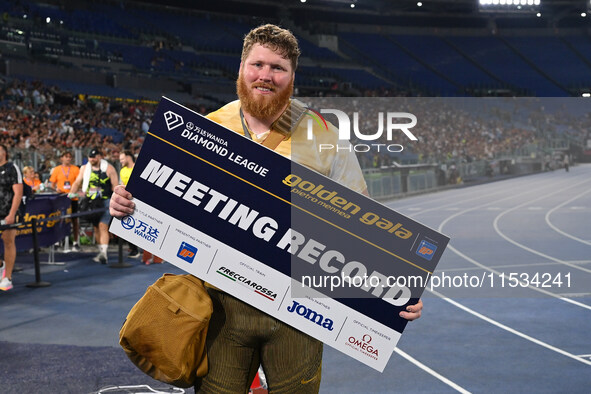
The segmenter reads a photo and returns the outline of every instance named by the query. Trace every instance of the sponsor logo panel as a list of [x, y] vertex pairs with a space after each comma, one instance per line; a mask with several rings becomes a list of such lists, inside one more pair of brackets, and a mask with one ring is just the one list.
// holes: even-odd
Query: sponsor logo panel
[[192, 263], [196, 254], [198, 249], [196, 249], [198, 248], [191, 245], [186, 242], [182, 242], [179, 249], [177, 253], [177, 257], [179, 257], [183, 260], [189, 263]]
[[155, 244], [160, 234], [160, 230], [156, 227], [154, 227], [141, 219], [137, 219], [131, 216], [126, 216], [121, 220], [121, 224], [124, 229], [128, 231], [132, 231], [135, 235], [142, 238], [151, 243]]
[[425, 240], [422, 240], [419, 244], [417, 249], [416, 252], [417, 255], [429, 261], [432, 259], [437, 249], [437, 246]]
[[129, 230], [135, 227], [135, 219], [131, 216], [127, 215], [129, 216], [125, 216], [121, 221], [121, 224], [124, 229]]
[[355, 335], [351, 335], [347, 338], [346, 345], [360, 352], [368, 357], [378, 360], [379, 356], [379, 350], [374, 341], [373, 345], [372, 343], [373, 337], [369, 334], [365, 334], [361, 336]]
[[298, 301], [292, 300], [292, 305], [287, 306], [287, 311], [293, 314], [299, 315], [301, 317], [306, 319], [312, 323], [314, 323], [329, 331], [334, 331], [334, 321], [326, 315], [326, 312], [320, 313]]
[[164, 113], [165, 122], [168, 129], [170, 131], [184, 124], [184, 120], [183, 120], [182, 116], [179, 115], [171, 111], [168, 111]]
[[226, 267], [222, 266], [216, 270], [216, 273], [222, 276], [243, 286], [252, 291], [256, 294], [265, 298], [271, 301], [275, 301], [277, 298], [277, 291], [270, 289], [258, 282], [252, 279], [247, 276]]

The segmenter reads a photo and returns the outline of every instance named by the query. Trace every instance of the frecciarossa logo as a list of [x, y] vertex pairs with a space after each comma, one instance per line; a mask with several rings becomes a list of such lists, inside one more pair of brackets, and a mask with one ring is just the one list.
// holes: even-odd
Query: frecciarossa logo
[[292, 305], [287, 307], [287, 311], [291, 313], [295, 313], [300, 316], [330, 331], [334, 331], [334, 322], [330, 319], [325, 317], [321, 314], [303, 305], [294, 300]]
[[216, 272], [217, 273], [231, 280], [241, 284], [246, 287], [253, 290], [257, 294], [262, 296], [274, 302], [277, 297], [277, 293], [274, 291], [267, 288], [244, 276], [230, 269], [223, 267], [219, 267]]

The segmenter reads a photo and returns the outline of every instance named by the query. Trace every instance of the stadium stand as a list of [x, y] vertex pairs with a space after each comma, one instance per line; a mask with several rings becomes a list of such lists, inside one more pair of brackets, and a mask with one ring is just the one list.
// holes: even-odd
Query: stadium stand
[[[354, 8], [345, 0], [276, 1], [264, 0], [169, 1], [7, 0], [0, 3], [0, 143], [10, 147], [11, 157], [19, 167], [32, 166], [45, 182], [65, 149], [74, 153], [75, 164], [82, 164], [91, 148], [98, 145], [107, 159], [119, 169], [119, 153], [126, 150], [138, 155], [159, 99], [164, 95], [204, 115], [236, 97], [235, 88], [243, 36], [253, 27], [269, 21], [291, 29], [299, 39], [302, 54], [296, 75], [294, 95], [316, 108], [337, 108], [361, 116], [355, 120], [364, 133], [373, 133], [387, 111], [409, 112], [421, 121], [412, 129], [419, 141], [405, 144], [403, 152], [384, 149], [393, 142], [383, 134], [371, 143], [383, 149], [365, 151], [368, 141], [353, 133], [350, 146], [355, 147], [372, 198], [383, 200], [538, 172], [556, 170], [568, 162], [591, 161], [591, 117], [585, 97], [591, 96], [591, 45], [589, 19], [581, 16], [581, 7], [591, 9], [582, 1], [544, 0], [540, 15], [520, 13], [490, 14], [477, 11], [476, 0], [425, 0], [419, 9], [416, 0], [352, 0]], [[104, 352], [65, 349], [81, 354], [82, 375], [74, 368], [62, 368], [66, 359], [75, 365], [79, 358], [64, 356], [64, 348], [33, 346], [6, 338], [2, 345], [19, 353], [7, 353], [3, 387], [8, 392], [44, 385], [44, 392], [76, 392], [87, 383], [97, 386], [109, 376], [104, 368], [131, 364]], [[468, 349], [466, 361], [478, 356], [485, 376], [465, 376], [472, 389], [498, 387], [501, 380], [509, 390], [523, 387], [548, 388], [543, 381], [534, 382], [532, 371], [549, 356], [535, 357], [533, 350], [519, 347], [512, 349], [527, 356], [514, 371], [528, 370], [521, 378], [503, 379], [504, 370], [492, 369], [477, 350], [490, 345], [479, 330], [476, 342], [466, 342], [463, 334], [448, 346]], [[101, 297], [106, 304], [117, 305], [103, 290], [124, 289], [127, 294], [117, 295], [116, 301], [131, 297], [123, 281], [112, 274], [104, 284], [104, 274], [92, 267], [92, 275], [82, 278], [52, 267], [53, 277], [67, 284], [68, 294], [61, 299]], [[324, 380], [329, 392], [359, 391], [392, 392], [390, 381], [360, 370], [359, 389], [336, 371], [338, 382]], [[25, 298], [35, 309], [28, 322], [14, 319], [16, 307], [6, 308], [6, 332], [33, 333], [29, 325], [48, 321], [40, 314], [58, 309]], [[585, 378], [564, 361], [546, 377], [566, 392]], [[479, 241], [471, 233], [463, 241], [475, 244], [475, 258], [487, 254], [504, 263], [511, 260], [488, 236]], [[417, 381], [433, 391], [442, 389], [412, 369], [414, 379], [398, 379], [397, 391], [416, 392]], [[84, 346], [101, 324], [88, 328], [94, 317], [113, 325], [113, 315], [104, 316], [85, 310]], [[469, 209], [479, 214], [477, 223], [462, 225], [462, 233], [485, 228], [480, 216], [490, 211], [481, 204]], [[71, 336], [68, 319], [53, 313], [56, 335]], [[543, 309], [521, 304], [505, 309], [516, 315]], [[447, 374], [446, 368], [460, 371], [446, 353], [438, 371]], [[432, 211], [461, 209], [434, 200]], [[509, 370], [507, 351], [497, 352], [503, 366]], [[429, 348], [422, 362], [432, 363], [433, 351]], [[570, 267], [585, 264], [568, 256]], [[483, 298], [488, 309], [501, 305]], [[76, 308], [86, 309], [88, 303], [76, 300]], [[380, 390], [362, 379], [376, 379]], [[578, 298], [586, 293], [559, 296]], [[75, 382], [64, 390], [64, 380]], [[508, 198], [516, 189], [504, 189]], [[438, 313], [437, 303], [428, 313]], [[59, 378], [58, 388], [49, 384]], [[119, 379], [123, 371], [112, 372]], [[464, 332], [445, 326], [445, 330]]]
[[[537, 29], [543, 20], [532, 24], [518, 18], [497, 18], [491, 34], [490, 25], [481, 15], [434, 18], [432, 14], [418, 15], [409, 11], [405, 18], [395, 12], [388, 21], [383, 13], [344, 11], [329, 13], [326, 8], [319, 7], [311, 13], [301, 5], [267, 10], [270, 20], [280, 20], [300, 34], [303, 53], [303, 66], [355, 70], [335, 73], [331, 76], [343, 87], [355, 88], [349, 95], [383, 86], [392, 96], [398, 90], [416, 95], [447, 96], [482, 95], [491, 92], [509, 91], [510, 95], [568, 96], [588, 86], [589, 56], [588, 44], [580, 32], [569, 30], [559, 36], [538, 35]], [[8, 23], [2, 29], [3, 44], [13, 46], [12, 51], [36, 60], [105, 73], [145, 73], [151, 77], [172, 78], [200, 81], [202, 76], [214, 75], [220, 69], [228, 73], [224, 76], [232, 81], [236, 69], [235, 54], [240, 51], [240, 37], [259, 20], [253, 14], [261, 9], [255, 6], [246, 16], [227, 12], [241, 9], [247, 2], [234, 1], [221, 13], [170, 7], [162, 9], [147, 2], [127, 3], [81, 4], [62, 8], [55, 4], [35, 2], [9, 2], [1, 8]], [[333, 36], [337, 45], [330, 48], [320, 45], [321, 36]], [[330, 90], [323, 81], [317, 81], [317, 91]], [[81, 58], [96, 61], [80, 64], [71, 58]], [[312, 81], [308, 79], [305, 84], [308, 89]], [[347, 96], [347, 89], [338, 92]], [[330, 18], [340, 24], [329, 23]], [[423, 24], [427, 29], [417, 30]]]
[[[66, 149], [74, 154], [75, 164], [81, 165], [92, 147], [99, 146], [107, 159], [119, 169], [119, 153], [126, 150], [139, 154], [159, 99], [164, 95], [204, 115], [234, 99], [243, 36], [254, 26], [273, 22], [294, 31], [302, 50], [293, 94], [314, 108], [338, 108], [348, 114], [356, 113], [350, 147], [356, 151], [372, 198], [385, 200], [403, 214], [422, 216], [428, 226], [446, 216], [439, 228], [461, 214], [475, 213], [473, 222], [464, 216], [456, 229], [447, 225], [455, 249], [469, 250], [466, 260], [492, 272], [496, 269], [526, 269], [530, 260], [522, 251], [514, 255], [491, 234], [504, 214], [521, 207], [528, 212], [510, 227], [507, 214], [501, 223], [513, 233], [525, 233], [533, 267], [553, 268], [557, 262], [587, 272], [589, 239], [584, 208], [588, 171], [571, 171], [575, 178], [562, 178], [552, 170], [591, 159], [591, 116], [588, 102], [591, 98], [591, 28], [588, 16], [591, 6], [583, 0], [542, 0], [540, 14], [520, 12], [502, 13], [479, 12], [476, 0], [311, 0], [305, 1], [237, 0], [195, 1], [115, 0], [0, 0], [0, 143], [10, 147], [11, 158], [19, 167], [32, 166], [45, 182]], [[520, 298], [516, 304], [504, 297], [461, 300], [484, 314], [516, 324], [537, 344], [529, 346], [492, 332], [501, 326], [484, 330], [467, 317], [448, 310], [440, 299], [429, 299], [425, 311], [436, 319], [419, 323], [432, 339], [413, 337], [399, 349], [414, 349], [405, 361], [380, 376], [345, 363], [323, 362], [325, 392], [418, 392], [444, 392], [444, 375], [458, 377], [458, 383], [474, 391], [529, 391], [588, 392], [589, 376], [569, 363], [591, 363], [583, 314], [570, 311], [577, 305], [589, 309], [589, 292], [584, 293], [547, 293], [572, 304], [554, 306], [542, 299]], [[60, 283], [49, 297], [25, 293], [22, 280], [3, 305], [4, 337], [0, 338], [6, 368], [0, 368], [1, 392], [85, 392], [115, 381], [140, 381], [139, 374], [123, 355], [103, 345], [115, 337], [121, 323], [114, 319], [130, 308], [119, 308], [140, 293], [138, 284], [170, 270], [157, 264], [130, 277], [114, 273], [104, 274], [83, 255], [67, 269], [52, 267], [45, 271]], [[405, 141], [403, 152], [385, 149], [396, 144], [383, 133], [384, 114], [393, 111], [412, 113], [419, 120], [412, 130], [419, 141]], [[543, 203], [551, 207], [544, 219], [548, 225], [551, 213], [566, 212], [559, 223], [574, 223], [581, 239], [544, 234], [532, 219]], [[523, 178], [501, 182], [509, 186], [481, 189], [471, 198], [459, 187], [544, 171], [532, 181]], [[432, 199], [417, 196], [412, 203], [393, 199], [430, 191], [455, 188]], [[459, 275], [465, 264], [457, 250], [449, 267]], [[361, 139], [356, 130], [366, 133], [382, 133], [376, 140]], [[108, 311], [88, 307], [96, 298]], [[570, 358], [552, 359], [551, 349]], [[48, 329], [47, 335], [38, 335], [34, 325]], [[53, 344], [54, 340], [78, 344], [72, 347]], [[476, 262], [490, 256], [490, 267]], [[20, 278], [31, 277], [30, 264]], [[322, 114], [336, 125], [335, 114]], [[81, 311], [80, 318], [72, 318], [71, 311]], [[382, 149], [366, 150], [370, 142]], [[495, 214], [492, 224], [482, 218]], [[587, 245], [573, 248], [575, 240]], [[326, 347], [325, 356], [335, 358]], [[541, 244], [546, 254], [536, 251]]]
[[[190, 9], [182, 0], [163, 6], [155, 2], [84, 2], [63, 4], [49, 1], [11, 1], [0, 3], [0, 11], [5, 22], [0, 31], [1, 71], [4, 76], [4, 109], [24, 98], [8, 93], [17, 86], [31, 92], [38, 87], [75, 104], [92, 115], [97, 103], [107, 103], [118, 109], [122, 100], [149, 107], [163, 94], [203, 113], [235, 98], [234, 85], [238, 68], [242, 36], [253, 26], [265, 21], [280, 23], [293, 30], [300, 39], [302, 54], [295, 84], [297, 96], [320, 97], [357, 96], [431, 96], [450, 97], [473, 96], [523, 96], [556, 97], [578, 96], [591, 86], [591, 41], [583, 31], [575, 29], [551, 30], [547, 18], [537, 18], [535, 23], [526, 18], [501, 16], [489, 18], [452, 1], [444, 14], [438, 6], [420, 11], [385, 2], [376, 2], [377, 6], [360, 4], [356, 10], [336, 8], [333, 3], [274, 5], [256, 1], [225, 0]], [[366, 167], [379, 163], [417, 163], [495, 159], [506, 150], [507, 140], [518, 152], [534, 140], [539, 154], [552, 155], [550, 146], [568, 147], [572, 140], [584, 141], [586, 132], [568, 134], [566, 126], [549, 140], [547, 135], [518, 132], [519, 138], [505, 135], [508, 130], [468, 147], [455, 144], [462, 136], [448, 135], [442, 146], [429, 146], [435, 150], [386, 156], [376, 161], [365, 161]], [[117, 141], [131, 141], [136, 150], [141, 144], [141, 129], [138, 122], [124, 129], [107, 118], [101, 126], [83, 130], [103, 130], [101, 142], [114, 144], [108, 149], [117, 150]], [[554, 21], [555, 27], [573, 18], [573, 14], [559, 8], [564, 18]], [[72, 111], [73, 105], [54, 104], [48, 111]], [[39, 113], [41, 107], [33, 104], [31, 111]], [[424, 139], [436, 139], [428, 131]]]

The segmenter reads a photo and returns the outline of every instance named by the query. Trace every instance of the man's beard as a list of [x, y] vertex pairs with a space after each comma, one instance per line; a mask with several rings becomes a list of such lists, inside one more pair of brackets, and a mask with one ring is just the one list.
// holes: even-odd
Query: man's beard
[[[288, 86], [279, 92], [273, 85], [260, 82], [253, 83], [251, 87], [247, 86], [241, 73], [237, 80], [237, 93], [244, 111], [254, 117], [260, 119], [270, 119], [275, 120], [287, 106], [293, 90], [293, 78]], [[262, 87], [270, 89], [277, 93], [268, 96], [262, 95], [257, 98], [250, 88]]]

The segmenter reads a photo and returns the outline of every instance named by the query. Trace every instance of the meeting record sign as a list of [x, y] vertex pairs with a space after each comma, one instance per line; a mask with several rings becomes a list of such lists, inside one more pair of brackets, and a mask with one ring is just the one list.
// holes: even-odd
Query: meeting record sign
[[[408, 321], [399, 317], [400, 311], [417, 302], [449, 239], [445, 236], [392, 210], [354, 191], [184, 107], [164, 98], [159, 105], [126, 189], [133, 194], [136, 207], [134, 214], [112, 222], [110, 231], [253, 306], [382, 372]], [[291, 141], [295, 144], [303, 139], [293, 134]]]

